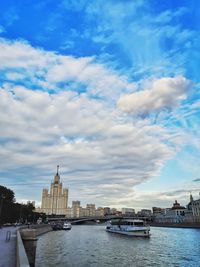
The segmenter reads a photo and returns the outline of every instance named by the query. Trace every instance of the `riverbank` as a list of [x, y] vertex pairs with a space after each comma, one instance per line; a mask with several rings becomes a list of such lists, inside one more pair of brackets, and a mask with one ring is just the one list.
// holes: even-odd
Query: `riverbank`
[[177, 228], [195, 228], [200, 229], [200, 223], [150, 223], [150, 226], [157, 227], [162, 227]]

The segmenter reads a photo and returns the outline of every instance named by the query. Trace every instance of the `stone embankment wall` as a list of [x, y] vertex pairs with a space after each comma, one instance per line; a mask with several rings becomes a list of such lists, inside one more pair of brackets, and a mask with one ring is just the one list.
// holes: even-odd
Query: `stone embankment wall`
[[37, 236], [41, 235], [48, 232], [52, 230], [51, 226], [49, 225], [33, 225], [26, 228], [22, 228], [17, 231], [17, 263], [16, 267], [34, 267], [35, 265], [35, 259], [37, 240]]
[[42, 234], [44, 234], [50, 231], [52, 231], [52, 227], [50, 225], [46, 224], [44, 225], [37, 225], [31, 226], [31, 229], [35, 229], [36, 231], [36, 236], [38, 236]]
[[22, 239], [19, 230], [17, 232], [17, 239], [16, 250], [17, 248], [16, 255], [16, 267], [30, 267], [28, 259], [26, 253]]

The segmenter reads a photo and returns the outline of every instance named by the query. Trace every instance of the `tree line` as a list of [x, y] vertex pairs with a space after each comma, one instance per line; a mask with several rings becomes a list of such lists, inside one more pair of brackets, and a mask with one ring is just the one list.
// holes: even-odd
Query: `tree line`
[[21, 204], [16, 202], [14, 192], [10, 189], [6, 187], [0, 185], [0, 225], [7, 223], [36, 223], [39, 218], [43, 218], [43, 222], [46, 218], [46, 214], [42, 213], [35, 212], [35, 208], [31, 202], [29, 202], [26, 204]]

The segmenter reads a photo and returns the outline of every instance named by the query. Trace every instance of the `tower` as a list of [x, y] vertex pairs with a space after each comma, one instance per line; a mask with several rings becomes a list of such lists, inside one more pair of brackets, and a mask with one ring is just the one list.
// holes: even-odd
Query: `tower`
[[57, 172], [55, 176], [54, 177], [54, 184], [56, 184], [60, 182], [59, 168], [59, 165], [57, 165]]
[[68, 189], [66, 188], [63, 189], [62, 186], [62, 182], [60, 181], [59, 166], [58, 164], [57, 169], [57, 171], [52, 182], [51, 181], [50, 192], [48, 192], [48, 189], [43, 189], [42, 196], [42, 200], [41, 211], [47, 214], [48, 215], [52, 214], [59, 215], [65, 215], [67, 211], [68, 201]]

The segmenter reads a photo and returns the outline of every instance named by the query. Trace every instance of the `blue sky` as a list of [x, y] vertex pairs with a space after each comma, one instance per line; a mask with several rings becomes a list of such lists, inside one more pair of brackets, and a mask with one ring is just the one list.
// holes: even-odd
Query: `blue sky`
[[199, 132], [200, 128], [199, 53], [200, 34], [199, 14], [199, 1], [170, 0], [162, 1], [99, 0], [27, 1], [18, 1], [1, 1], [0, 6], [1, 13], [0, 22], [0, 127], [0, 183], [14, 190], [18, 201], [35, 200], [39, 204], [43, 186], [48, 187], [59, 163], [63, 184], [69, 188], [70, 200], [80, 199], [83, 205], [94, 202], [98, 206], [145, 208], [156, 206], [169, 207], [175, 199], [186, 205], [191, 191], [196, 199], [200, 190], [199, 175], [200, 167], [200, 143]]

